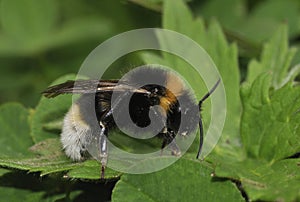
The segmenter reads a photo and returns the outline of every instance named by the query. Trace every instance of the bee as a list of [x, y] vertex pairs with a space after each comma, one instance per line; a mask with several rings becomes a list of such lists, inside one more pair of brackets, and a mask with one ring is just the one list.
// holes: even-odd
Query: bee
[[[101, 177], [103, 180], [108, 158], [107, 138], [110, 130], [120, 127], [127, 127], [127, 122], [116, 124], [116, 117], [121, 120], [129, 120], [139, 128], [146, 128], [151, 124], [151, 120], [149, 116], [150, 111], [163, 126], [157, 135], [162, 138], [161, 151], [168, 145], [173, 155], [177, 156], [181, 154], [180, 148], [178, 147], [174, 138], [178, 135], [185, 136], [195, 132], [198, 126], [200, 131], [200, 141], [197, 156], [198, 159], [202, 149], [204, 131], [200, 112], [203, 103], [214, 91], [220, 82], [220, 78], [215, 84], [199, 101], [196, 101], [191, 92], [180, 77], [175, 72], [157, 67], [149, 66], [143, 68], [138, 68], [131, 73], [125, 79], [117, 80], [82, 80], [70, 81], [47, 88], [42, 94], [48, 98], [52, 98], [62, 94], [81, 94], [80, 98], [73, 104], [65, 116], [61, 136], [61, 142], [64, 150], [67, 156], [76, 161], [80, 161], [87, 158], [87, 149], [89, 144], [97, 144], [98, 154], [101, 164]], [[124, 106], [123, 100], [130, 99], [128, 106]], [[134, 129], [129, 128], [134, 133], [138, 133]], [[125, 110], [129, 111], [129, 118], [127, 115]], [[111, 102], [114, 96], [114, 103]]]

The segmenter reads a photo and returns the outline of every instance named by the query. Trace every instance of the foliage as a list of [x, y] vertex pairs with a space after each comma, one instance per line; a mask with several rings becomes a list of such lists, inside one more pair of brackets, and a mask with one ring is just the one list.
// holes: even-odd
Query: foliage
[[[0, 99], [1, 103], [14, 100], [19, 102], [8, 102], [0, 106], [0, 195], [1, 201], [101, 201], [105, 200], [122, 201], [249, 201], [300, 201], [300, 97], [299, 78], [300, 68], [297, 64], [300, 60], [297, 44], [300, 32], [299, 17], [299, 2], [294, 0], [284, 1], [258, 1], [232, 0], [226, 5], [220, 0], [205, 1], [139, 0], [130, 0], [126, 2], [110, 1], [90, 1], [89, 5], [85, 1], [27, 0], [1, 0], [0, 5], [0, 50], [2, 67], [0, 71], [1, 91]], [[160, 20], [163, 28], [173, 30], [186, 35], [202, 46], [208, 53], [218, 68], [226, 90], [227, 116], [221, 138], [215, 148], [204, 161], [196, 160], [197, 140], [183, 157], [166, 169], [154, 173], [134, 175], [121, 173], [108, 168], [104, 180], [100, 180], [100, 164], [95, 160], [74, 162], [67, 158], [61, 148], [59, 137], [63, 117], [72, 103], [72, 95], [64, 95], [49, 99], [40, 96], [40, 92], [48, 86], [51, 81], [55, 80], [51, 85], [75, 78], [75, 74], [88, 53], [101, 42], [118, 33], [135, 28], [146, 27], [160, 27]], [[190, 82], [193, 89], [200, 89], [196, 94], [199, 98], [206, 92], [205, 88], [197, 86], [186, 62], [167, 53], [156, 54], [150, 51], [131, 54], [116, 61], [104, 76], [108, 78], [117, 78], [129, 65], [144, 63], [157, 63], [170, 66], [182, 74]], [[203, 113], [204, 123], [209, 123], [209, 104], [205, 104]], [[157, 37], [161, 47], [167, 45], [167, 39]], [[121, 145], [126, 138], [120, 137], [117, 143]], [[132, 146], [140, 147], [137, 142], [133, 142]], [[142, 146], [151, 149], [151, 145]]]

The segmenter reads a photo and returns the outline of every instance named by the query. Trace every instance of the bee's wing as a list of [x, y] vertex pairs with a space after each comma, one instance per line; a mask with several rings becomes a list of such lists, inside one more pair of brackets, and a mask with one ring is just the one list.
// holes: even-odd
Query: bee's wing
[[71, 93], [76, 94], [83, 94], [96, 93], [102, 92], [123, 91], [131, 91], [137, 93], [142, 93], [147, 94], [150, 92], [146, 90], [141, 88], [136, 88], [127, 84], [119, 83], [118, 80], [78, 80], [76, 81], [68, 81], [64, 83], [56, 85], [49, 87], [44, 91], [42, 92], [45, 97], [50, 98], [55, 97], [61, 94], [67, 94]]

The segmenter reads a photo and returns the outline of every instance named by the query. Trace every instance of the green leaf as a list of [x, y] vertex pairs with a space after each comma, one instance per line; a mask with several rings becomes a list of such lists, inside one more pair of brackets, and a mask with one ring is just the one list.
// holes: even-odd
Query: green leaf
[[[40, 142], [30, 148], [31, 152], [37, 155], [30, 157], [25, 157], [21, 158], [16, 156], [9, 157], [0, 157], [0, 165], [3, 166], [23, 170], [27, 170], [31, 172], [40, 172], [40, 177], [48, 174], [66, 171], [76, 169], [70, 172], [70, 174], [66, 174], [65, 177], [70, 178], [95, 179], [100, 179], [101, 167], [100, 163], [95, 160], [89, 160], [81, 162], [74, 162], [67, 157], [62, 150], [60, 142], [58, 138], [54, 139], [48, 139]], [[118, 177], [120, 173], [119, 173], [108, 168], [106, 168], [105, 178], [114, 178]]]
[[[83, 179], [87, 179], [96, 180], [100, 179], [101, 171], [101, 167], [100, 163], [95, 160], [89, 160], [82, 162], [81, 166], [74, 167], [73, 169], [68, 172], [67, 176], [71, 178]], [[113, 170], [109, 168], [106, 168], [105, 171], [105, 177], [106, 179], [113, 178], [117, 178], [119, 177], [121, 173]]]
[[0, 106], [0, 144], [2, 145], [0, 149], [0, 156], [2, 157], [9, 158], [14, 156], [17, 157], [21, 157], [28, 156], [30, 153], [28, 149], [33, 143], [33, 142], [29, 134], [30, 130], [28, 122], [28, 118], [29, 114], [28, 110], [21, 105], [16, 103], [10, 103]]
[[[178, 31], [183, 34], [188, 34], [195, 33], [192, 31], [196, 28], [195, 27], [190, 25], [194, 24], [193, 22], [193, 18], [192, 14], [187, 6], [182, 0], [174, 2], [174, 1], [169, 0], [165, 0], [164, 3], [164, 7], [163, 14], [164, 12], [163, 19], [163, 28], [170, 29], [176, 31]], [[179, 11], [180, 9], [180, 13], [176, 12], [177, 11]]]
[[232, 161], [222, 162], [222, 165], [216, 167], [216, 175], [222, 177], [226, 176], [232, 179], [241, 181], [242, 187], [246, 192], [248, 196], [250, 201], [255, 201], [259, 200], [266, 201], [298, 201], [300, 198], [300, 189], [299, 185], [300, 179], [300, 168], [299, 170], [300, 160], [298, 159], [288, 159], [277, 162], [271, 165], [267, 161], [259, 160], [246, 159], [240, 162], [236, 161]]
[[300, 95], [299, 86], [293, 86], [293, 80], [299, 72], [299, 66], [295, 67], [288, 73], [291, 61], [296, 50], [288, 48], [286, 27], [283, 25], [270, 41], [265, 45], [260, 62], [254, 60], [249, 64], [248, 76], [246, 81], [241, 88], [241, 94], [243, 109], [241, 124], [242, 150], [243, 148], [247, 156], [241, 156], [238, 161], [235, 157], [227, 156], [225, 160], [214, 156], [213, 160], [218, 163], [216, 169], [216, 175], [220, 177], [225, 177], [239, 181], [248, 196], [249, 200], [258, 200], [275, 201], [279, 200], [288, 201], [293, 201], [299, 199], [299, 167], [297, 167], [299, 160], [295, 159], [281, 160], [294, 155], [300, 151], [300, 142], [299, 131], [300, 116], [299, 112], [300, 106]]
[[[42, 97], [33, 114], [31, 117], [31, 135], [35, 143], [37, 143], [46, 139], [58, 137], [58, 133], [55, 133], [51, 130], [44, 130], [48, 127], [49, 129], [49, 123], [57, 122], [57, 120], [62, 120], [64, 116], [69, 109], [72, 103], [72, 95], [64, 95], [58, 96], [54, 98], [49, 99], [44, 97]], [[71, 74], [62, 77], [53, 82], [51, 85], [59, 84], [68, 80], [73, 80], [77, 77], [75, 74]]]
[[212, 169], [205, 165], [195, 161], [182, 158], [174, 164], [167, 168], [158, 172], [145, 175], [134, 175], [124, 174], [116, 185], [113, 191], [112, 200], [115, 201], [208, 201], [244, 201], [238, 190], [232, 182], [228, 181], [215, 181], [211, 179]]
[[291, 156], [300, 151], [300, 139], [299, 135], [300, 131], [299, 125], [300, 121], [300, 115], [299, 111], [300, 107], [300, 91], [298, 86], [293, 87], [291, 82], [279, 89], [273, 92], [269, 93], [271, 76], [267, 74], [261, 74], [253, 83], [251, 87], [247, 86], [242, 89], [241, 94], [243, 101], [243, 114], [242, 119], [241, 132], [243, 143], [249, 157], [263, 159], [270, 161], [274, 161]]
[[260, 62], [255, 61], [257, 60], [252, 60], [249, 65], [246, 81], [252, 83], [255, 78], [259, 75], [264, 72], [271, 72], [273, 75], [272, 81], [272, 85], [276, 88], [281, 87], [284, 83], [288, 71], [293, 58], [296, 52], [295, 48], [288, 48], [287, 27], [282, 25], [270, 40], [264, 47], [261, 58]]
[[272, 76], [270, 74], [264, 73], [255, 79], [252, 85], [244, 84], [241, 90], [241, 94], [243, 105], [243, 112], [241, 124], [241, 132], [243, 148], [246, 152], [247, 156], [242, 160], [226, 158], [226, 161], [218, 159], [218, 164], [216, 168], [216, 175], [220, 177], [225, 177], [240, 181], [250, 200], [255, 200], [276, 201], [280, 200], [287, 201], [294, 201], [299, 200], [299, 182], [300, 178], [299, 159], [285, 159], [296, 154], [300, 151], [300, 130], [299, 126], [300, 120], [300, 93], [299, 86], [293, 86], [291, 81], [276, 91], [270, 89]]
[[31, 157], [23, 157], [21, 158], [17, 156], [5, 157], [0, 158], [0, 165], [2, 166], [24, 170], [28, 170], [32, 172], [42, 172], [41, 175], [49, 174], [50, 173], [68, 170], [77, 165], [75, 163], [70, 161], [64, 154], [62, 150], [58, 139], [50, 139], [39, 143], [30, 148], [31, 152], [36, 154], [35, 156], [31, 155]]
[[246, 6], [245, 0], [227, 0], [226, 4], [224, 4], [224, 1], [220, 0], [213, 0], [209, 1], [206, 1], [204, 5], [198, 8], [201, 15], [207, 18], [211, 17], [212, 16], [217, 17], [218, 21], [227, 28], [235, 30], [238, 25], [245, 19], [247, 9]]

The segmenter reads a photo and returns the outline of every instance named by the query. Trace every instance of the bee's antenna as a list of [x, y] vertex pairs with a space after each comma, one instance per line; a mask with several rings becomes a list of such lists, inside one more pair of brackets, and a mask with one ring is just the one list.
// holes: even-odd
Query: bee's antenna
[[[215, 85], [211, 88], [209, 92], [205, 95], [200, 100], [198, 104], [199, 110], [199, 114], [200, 112], [202, 107], [202, 103], [213, 93], [219, 84], [220, 83], [220, 79], [219, 78]], [[200, 138], [199, 148], [198, 151], [197, 156], [196, 158], [198, 159], [200, 155], [202, 149], [203, 143], [203, 138], [204, 134], [203, 129], [203, 125], [201, 117], [201, 114], [200, 117], [199, 122]]]

